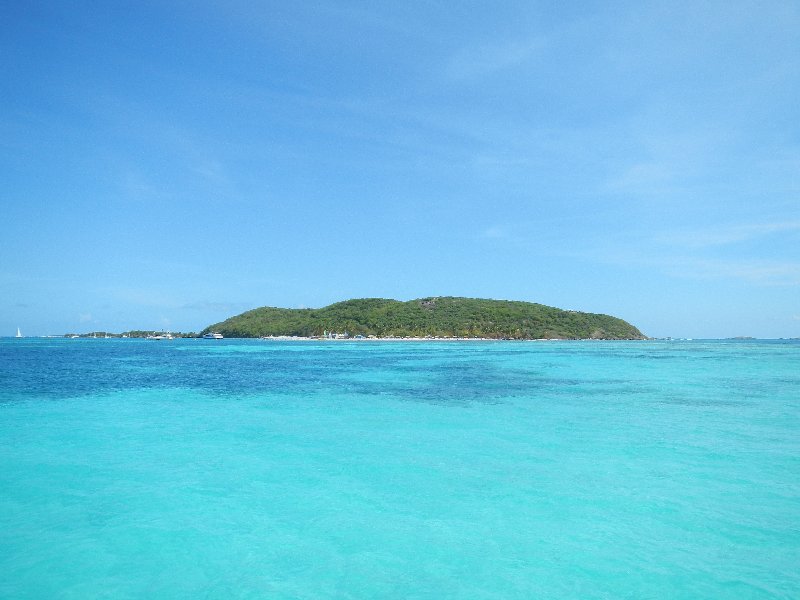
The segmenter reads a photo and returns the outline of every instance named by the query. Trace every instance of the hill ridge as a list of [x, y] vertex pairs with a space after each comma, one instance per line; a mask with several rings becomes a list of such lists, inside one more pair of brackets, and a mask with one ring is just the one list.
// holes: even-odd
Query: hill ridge
[[498, 339], [647, 339], [638, 329], [622, 319], [608, 315], [561, 309], [537, 303], [512, 300], [499, 300], [446, 296], [431, 296], [407, 301], [382, 298], [359, 298], [341, 301], [316, 309], [305, 308], [295, 309], [272, 307], [255, 308], [205, 328], [202, 333], [217, 331], [228, 337], [297, 336], [315, 337], [329, 332], [381, 337], [476, 337]]

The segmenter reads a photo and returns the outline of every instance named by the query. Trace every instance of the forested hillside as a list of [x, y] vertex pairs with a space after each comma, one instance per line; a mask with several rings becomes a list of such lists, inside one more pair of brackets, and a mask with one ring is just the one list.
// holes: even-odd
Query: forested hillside
[[264, 307], [248, 311], [206, 328], [203, 332], [218, 331], [227, 337], [294, 336], [320, 336], [324, 332], [347, 333], [351, 336], [403, 337], [407, 336], [474, 337], [524, 339], [550, 338], [573, 339], [645, 339], [644, 335], [635, 327], [621, 319], [606, 315], [563, 310], [535, 303], [450, 297], [432, 297], [403, 302], [394, 300], [373, 298], [348, 300], [317, 309], [291, 309]]

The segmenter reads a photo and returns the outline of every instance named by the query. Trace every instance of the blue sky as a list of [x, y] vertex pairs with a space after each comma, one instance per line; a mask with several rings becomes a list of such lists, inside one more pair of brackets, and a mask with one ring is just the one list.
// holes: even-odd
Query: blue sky
[[515, 299], [620, 316], [654, 337], [800, 336], [800, 6], [795, 2], [614, 3], [510, 2], [500, 4], [435, 2], [230, 2], [42, 3], [5, 3], [0, 10], [0, 199], [0, 335], [102, 330], [165, 329], [190, 331], [256, 306], [317, 307], [352, 297], [410, 298], [444, 295]]

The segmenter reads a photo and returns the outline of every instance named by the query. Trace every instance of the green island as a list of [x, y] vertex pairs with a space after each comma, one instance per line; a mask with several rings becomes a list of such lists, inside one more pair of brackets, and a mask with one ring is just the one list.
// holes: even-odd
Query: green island
[[431, 297], [407, 301], [377, 298], [354, 299], [336, 303], [317, 309], [256, 308], [205, 328], [201, 333], [218, 332], [227, 337], [277, 337], [286, 336], [309, 337], [336, 336], [340, 337], [415, 338], [560, 339], [584, 339], [631, 340], [647, 339], [636, 327], [621, 319], [607, 315], [565, 310], [530, 302], [450, 297]]
[[[159, 335], [164, 336], [167, 332], [163, 331], [149, 330], [131, 330], [120, 333], [103, 331], [91, 331], [87, 333], [80, 333], [70, 332], [63, 334], [59, 337], [74, 338], [151, 338]], [[169, 332], [169, 335], [173, 338], [193, 338], [198, 337], [198, 334], [191, 332], [187, 333], [179, 332]]]

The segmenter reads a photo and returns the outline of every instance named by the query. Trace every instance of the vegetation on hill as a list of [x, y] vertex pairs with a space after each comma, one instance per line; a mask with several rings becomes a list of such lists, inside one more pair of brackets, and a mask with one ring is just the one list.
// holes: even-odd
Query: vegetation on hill
[[[96, 331], [80, 334], [71, 332], [63, 334], [63, 337], [72, 338], [72, 337], [89, 338], [120, 338], [124, 337], [131, 338], [145, 338], [152, 335], [163, 334], [164, 331], [159, 332], [154, 330], [133, 330], [125, 332], [117, 333], [101, 331]], [[175, 338], [192, 338], [199, 336], [193, 332], [188, 333], [176, 332], [169, 332]]]
[[431, 297], [404, 302], [388, 299], [373, 298], [349, 300], [318, 309], [291, 309], [264, 307], [251, 310], [208, 327], [200, 334], [215, 330], [227, 337], [292, 336], [319, 336], [326, 332], [347, 333], [351, 336], [404, 337], [474, 337], [520, 339], [554, 338], [567, 339], [646, 339], [638, 329], [621, 319], [606, 315], [563, 310], [535, 303], [450, 297]]

